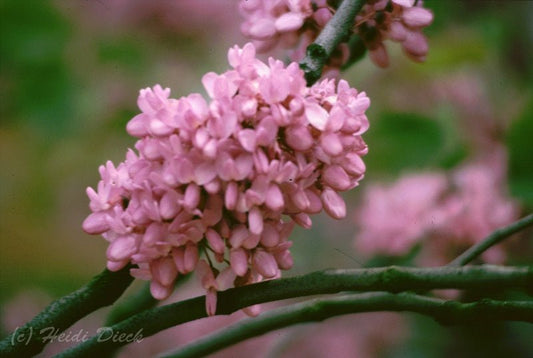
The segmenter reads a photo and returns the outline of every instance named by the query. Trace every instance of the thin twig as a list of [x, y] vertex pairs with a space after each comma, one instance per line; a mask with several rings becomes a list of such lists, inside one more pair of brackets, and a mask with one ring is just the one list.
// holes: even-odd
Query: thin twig
[[515, 222], [508, 226], [499, 229], [493, 232], [483, 240], [472, 246], [451, 262], [447, 266], [462, 266], [467, 264], [491, 247], [497, 244], [515, 233], [520, 231], [533, 224], [533, 214], [531, 214]]

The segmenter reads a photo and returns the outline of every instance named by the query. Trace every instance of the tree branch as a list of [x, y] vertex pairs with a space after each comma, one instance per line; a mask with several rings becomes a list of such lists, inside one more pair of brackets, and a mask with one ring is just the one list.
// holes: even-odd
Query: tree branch
[[304, 71], [308, 86], [314, 84], [321, 76], [323, 67], [337, 46], [342, 42], [348, 40], [351, 33], [351, 29], [355, 21], [355, 16], [362, 8], [366, 0], [344, 0], [337, 10], [335, 14], [327, 24], [313, 43], [307, 47], [306, 56], [300, 63], [300, 67]]
[[501, 228], [493, 232], [483, 240], [472, 246], [452, 261], [448, 266], [462, 266], [467, 264], [491, 247], [497, 244], [515, 233], [520, 231], [533, 224], [533, 213], [505, 227]]
[[170, 354], [162, 356], [162, 358], [192, 358], [206, 355], [253, 337], [278, 329], [306, 322], [319, 322], [334, 316], [365, 312], [388, 311], [406, 311], [418, 313], [434, 318], [441, 323], [452, 324], [477, 324], [504, 320], [511, 321], [521, 321], [533, 323], [533, 301], [500, 301], [488, 299], [470, 303], [463, 303], [428, 297], [407, 293], [394, 294], [388, 293], [366, 293], [346, 295], [339, 297], [324, 299], [315, 299], [270, 311], [255, 318], [242, 320], [234, 325], [227, 327], [200, 339]]
[[86, 285], [68, 295], [54, 301], [38, 315], [0, 342], [0, 352], [3, 357], [12, 357], [31, 356], [40, 352], [47, 343], [39, 334], [43, 329], [51, 327], [61, 332], [88, 314], [102, 307], [110, 305], [115, 302], [131, 283], [133, 279], [129, 272], [132, 266], [128, 266], [116, 272], [112, 272], [106, 269], [95, 277]]
[[[511, 320], [533, 322], [533, 301], [499, 301], [487, 299], [477, 302], [464, 304], [454, 301], [446, 301], [425, 296], [402, 293], [395, 295], [387, 293], [365, 293], [330, 299], [317, 299], [267, 312], [256, 318], [242, 320], [237, 323], [204, 337], [160, 358], [184, 358], [210, 354], [248, 339], [259, 336], [274, 330], [306, 322], [318, 322], [338, 315], [354, 313], [382, 311], [409, 311], [424, 314], [433, 318], [442, 323], [473, 323], [480, 324], [488, 321]], [[447, 266], [464, 266], [489, 248], [533, 223], [533, 214], [495, 232], [466, 251]], [[384, 301], [391, 303], [382, 309], [373, 307]], [[419, 300], [420, 305], [402, 308], [403, 306]], [[398, 295], [407, 298], [399, 302], [393, 301]], [[343, 307], [348, 308], [344, 312]]]
[[[394, 267], [362, 269], [321, 271], [297, 277], [273, 280], [231, 289], [218, 293], [217, 314], [228, 314], [251, 305], [285, 299], [320, 294], [330, 294], [345, 291], [383, 291], [398, 292], [402, 291], [455, 288], [457, 289], [518, 288], [524, 289], [533, 286], [533, 267], [506, 267], [486, 265], [482, 266], [423, 268]], [[141, 330], [144, 338], [165, 329], [206, 316], [205, 307], [205, 297], [202, 296], [144, 311], [112, 326], [113, 332], [124, 334], [135, 334]], [[128, 342], [114, 342], [110, 340], [99, 342], [96, 336], [83, 343], [60, 354], [59, 357], [91, 357], [100, 354], [108, 354]]]

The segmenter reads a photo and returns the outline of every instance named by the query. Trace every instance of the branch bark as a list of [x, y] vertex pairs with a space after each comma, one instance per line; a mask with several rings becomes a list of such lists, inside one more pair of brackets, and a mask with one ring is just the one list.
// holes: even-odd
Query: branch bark
[[[268, 281], [231, 289], [218, 293], [217, 314], [228, 314], [251, 305], [290, 298], [321, 294], [329, 294], [347, 291], [385, 291], [394, 292], [451, 288], [462, 289], [485, 289], [496, 287], [502, 290], [508, 288], [526, 289], [533, 286], [533, 267], [506, 267], [486, 265], [482, 266], [421, 268], [394, 267], [363, 269], [321, 271], [297, 277]], [[144, 338], [165, 329], [206, 316], [205, 305], [205, 297], [202, 296], [144, 311], [112, 326], [112, 331], [118, 334], [135, 334], [141, 330]], [[128, 343], [108, 340], [101, 343], [96, 336], [83, 343], [62, 353], [57, 357], [90, 357], [109, 353]]]
[[88, 284], [66, 296], [54, 301], [44, 310], [28, 323], [18, 329], [0, 342], [0, 352], [3, 357], [15, 357], [32, 356], [42, 351], [47, 342], [38, 334], [44, 329], [52, 327], [60, 333], [73, 324], [90, 313], [102, 307], [110, 305], [116, 301], [133, 281], [133, 277], [129, 274], [129, 270], [132, 266], [128, 266], [114, 273], [106, 269], [91, 280]]
[[479, 324], [504, 320], [515, 321], [521, 321], [533, 323], [533, 301], [502, 301], [487, 299], [480, 301], [468, 303], [462, 303], [455, 301], [449, 301], [407, 293], [394, 294], [388, 293], [367, 293], [346, 295], [340, 297], [324, 299], [316, 299], [266, 312], [258, 317], [241, 321], [198, 340], [162, 358], [192, 358], [206, 355], [253, 337], [278, 329], [306, 322], [319, 322], [335, 316], [364, 312], [393, 311], [399, 312], [404, 311], [419, 313], [433, 318], [441, 323], [450, 324]]
[[355, 21], [355, 16], [362, 8], [366, 0], [344, 0], [337, 10], [335, 14], [327, 24], [313, 43], [307, 47], [306, 56], [300, 63], [300, 67], [304, 72], [308, 87], [316, 82], [320, 77], [324, 66], [337, 46], [342, 42], [348, 40], [351, 33], [351, 29]]

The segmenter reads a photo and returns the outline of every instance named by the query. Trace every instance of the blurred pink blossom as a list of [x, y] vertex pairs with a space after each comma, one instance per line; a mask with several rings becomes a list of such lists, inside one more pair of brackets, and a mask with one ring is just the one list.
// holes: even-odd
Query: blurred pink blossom
[[[402, 178], [391, 186], [372, 185], [365, 192], [362, 205], [356, 215], [356, 222], [360, 228], [355, 241], [356, 250], [367, 256], [378, 254], [393, 255], [403, 255], [410, 251], [415, 245], [420, 244], [422, 248], [418, 258], [422, 264], [431, 266], [445, 264], [468, 247], [481, 240], [496, 229], [509, 224], [517, 219], [519, 213], [517, 203], [507, 196], [505, 189], [505, 168], [504, 157], [501, 152], [456, 168], [448, 177], [443, 173], [432, 173], [412, 174]], [[483, 258], [488, 263], [502, 263], [505, 259], [505, 252], [501, 246], [497, 246], [484, 253]]]
[[[506, 185], [501, 166], [497, 161], [485, 160], [463, 166], [455, 170], [450, 181], [450, 185], [453, 192], [445, 197], [439, 204], [435, 213], [438, 222], [438, 226], [424, 244], [425, 248], [422, 252], [420, 258], [423, 264], [432, 266], [445, 264], [470, 246], [483, 239], [496, 229], [505, 226], [518, 219], [519, 211], [517, 203], [508, 196], [504, 189]], [[504, 263], [506, 256], [504, 246], [498, 245], [481, 254], [483, 259], [486, 263], [500, 264]]]
[[170, 90], [158, 86], [141, 90], [137, 105], [142, 111], [127, 124], [127, 133], [139, 138], [135, 146], [139, 154], [130, 149], [125, 160], [116, 166], [109, 162], [99, 168], [101, 179], [96, 190], [87, 188], [92, 212], [82, 224], [88, 234], [101, 234], [110, 243], [107, 252], [107, 268], [117, 271], [130, 262], [139, 266], [131, 271], [133, 276], [151, 281], [151, 292], [156, 299], [164, 299], [171, 294], [176, 276], [191, 272], [200, 264], [202, 285], [208, 293], [207, 310], [212, 315], [216, 308], [216, 292], [230, 280], [239, 285], [280, 277], [280, 270], [290, 269], [293, 263], [288, 237], [295, 223], [307, 228], [311, 226], [311, 215], [323, 210], [336, 220], [346, 216], [346, 206], [339, 192], [354, 188], [364, 176], [365, 166], [361, 158], [368, 151], [361, 135], [369, 127], [365, 112], [370, 103], [366, 94], [349, 87], [346, 81], [325, 80], [308, 88], [297, 62], [287, 65], [271, 58], [267, 64], [256, 59], [254, 45], [248, 44], [241, 49], [236, 46], [229, 50], [228, 59], [232, 69], [222, 74], [208, 73], [201, 79], [210, 98], [209, 104], [199, 93], [176, 99], [170, 98]]
[[365, 191], [362, 204], [356, 215], [356, 220], [360, 228], [356, 241], [356, 250], [364, 255], [383, 254], [394, 256], [407, 254], [429, 231], [434, 230], [434, 210], [447, 188], [448, 183], [445, 175], [440, 173], [424, 173], [404, 176], [391, 186], [387, 187], [377, 184], [369, 186]]
[[283, 349], [280, 349], [278, 356], [286, 358], [299, 357], [310, 357], [323, 358], [327, 357], [346, 358], [356, 357], [361, 358], [370, 358], [382, 356], [388, 351], [392, 350], [394, 346], [406, 338], [408, 329], [406, 322], [401, 315], [389, 312], [381, 312], [377, 313], [365, 313], [331, 318], [321, 324], [309, 327], [303, 332], [298, 332], [293, 339], [287, 339]]
[[[189, 0], [181, 1], [154, 0], [150, 1], [138, 0], [108, 0], [104, 1], [86, 1], [75, 3], [58, 3], [59, 6], [70, 13], [74, 11], [79, 20], [89, 26], [94, 26], [96, 31], [108, 32], [111, 30], [118, 31], [135, 27], [151, 28], [155, 32], [168, 31], [175, 33], [200, 34], [224, 31], [229, 36], [234, 36], [234, 30], [235, 6], [227, 2], [209, 0], [193, 1]], [[211, 21], [204, 21], [207, 17]]]
[[[249, 0], [240, 0], [240, 11], [244, 18], [241, 30], [246, 37], [252, 39], [260, 52], [270, 51], [278, 45], [285, 48], [296, 48], [291, 57], [295, 61], [301, 60], [305, 55], [307, 46], [313, 42], [331, 18], [336, 10], [330, 1], [322, 0], [279, 0], [271, 1]], [[362, 40], [370, 55], [371, 60], [380, 67], [387, 67], [389, 63], [388, 54], [383, 42], [389, 40], [401, 43], [404, 52], [414, 61], [421, 62], [425, 60], [428, 50], [427, 40], [422, 33], [423, 28], [431, 24], [433, 20], [433, 15], [431, 11], [423, 7], [423, 1], [407, 0], [368, 0], [355, 19], [354, 31]], [[339, 68], [345, 63], [349, 56], [349, 50], [346, 43], [342, 43], [334, 53], [328, 64], [328, 69]]]
[[[479, 71], [475, 71], [462, 69], [453, 74], [439, 77], [430, 85], [436, 98], [453, 107], [454, 112], [459, 119], [460, 134], [472, 149], [480, 155], [487, 153], [503, 153], [502, 149], [494, 149], [495, 144], [501, 147], [505, 141], [504, 136], [513, 119], [518, 117], [523, 109], [524, 98], [519, 93], [507, 88], [503, 89], [493, 85], [499, 81], [496, 77], [489, 80], [482, 77]], [[495, 161], [500, 164], [506, 161]]]
[[36, 316], [40, 311], [46, 307], [47, 303], [51, 301], [51, 297], [45, 292], [37, 290], [26, 290], [18, 293], [3, 303], [0, 313], [1, 321], [0, 320], [1, 329], [7, 332], [11, 332], [22, 326]]
[[417, 62], [424, 62], [428, 51], [427, 40], [422, 32], [423, 28], [429, 26], [433, 20], [433, 15], [431, 11], [423, 7], [423, 1], [407, 0], [370, 0], [364, 5], [362, 11], [356, 16], [356, 26], [357, 32], [365, 44], [369, 51], [370, 57], [373, 62], [380, 67], [387, 67], [389, 64], [388, 54], [383, 42], [388, 39], [401, 44], [406, 55], [413, 60]]

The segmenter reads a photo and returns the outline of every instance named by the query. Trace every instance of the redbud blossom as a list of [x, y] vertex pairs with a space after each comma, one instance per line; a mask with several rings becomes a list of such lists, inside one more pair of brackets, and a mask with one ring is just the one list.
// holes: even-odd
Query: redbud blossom
[[[127, 131], [138, 139], [135, 151], [129, 150], [125, 160], [116, 167], [110, 162], [100, 168], [101, 179], [96, 190], [87, 189], [92, 212], [82, 224], [88, 234], [101, 234], [110, 244], [107, 251], [108, 269], [118, 270], [128, 263], [138, 265], [130, 271], [134, 277], [152, 280], [151, 291], [154, 298], [163, 299], [170, 295], [176, 278], [202, 266], [201, 278], [207, 291], [206, 309], [209, 314], [215, 314], [219, 272], [231, 271], [238, 286], [280, 276], [280, 270], [290, 269], [293, 263], [290, 251], [289, 235], [295, 223], [307, 228], [312, 224], [310, 215], [324, 210], [336, 220], [346, 215], [345, 203], [338, 192], [354, 188], [364, 176], [365, 167], [361, 159], [368, 150], [360, 135], [369, 127], [365, 112], [370, 103], [365, 93], [349, 87], [347, 81], [326, 80], [307, 88], [303, 72], [295, 62], [287, 66], [271, 58], [266, 64], [255, 58], [255, 47], [248, 43], [242, 49], [236, 46], [229, 50], [228, 59], [232, 68], [223, 74], [207, 73], [202, 81], [210, 98], [209, 103], [196, 93], [177, 99], [170, 98], [170, 90], [157, 86], [141, 90], [138, 101], [141, 112], [127, 124]], [[270, 24], [259, 24], [253, 31], [267, 35]], [[272, 26], [285, 27], [294, 19], [286, 18]]]
[[[305, 56], [307, 47], [316, 39], [333, 15], [335, 10], [332, 3], [327, 1], [297, 0], [257, 1], [241, 0], [239, 9], [244, 19], [241, 30], [244, 35], [252, 40], [258, 51], [263, 52], [269, 51], [279, 45], [286, 48], [296, 48], [291, 57], [294, 61], [299, 61]], [[391, 40], [400, 43], [405, 53], [413, 60], [419, 62], [424, 61], [428, 50], [427, 41], [421, 30], [433, 22], [433, 12], [423, 7], [423, 0], [367, 0], [355, 18], [354, 33], [360, 37], [364, 45], [369, 51], [369, 57], [378, 67], [387, 67], [389, 63], [388, 53], [384, 44], [384, 40]], [[330, 59], [325, 72], [337, 69], [345, 63], [349, 56], [349, 51], [346, 43], [341, 43]]]
[[[418, 257], [424, 265], [438, 265], [445, 264], [467, 247], [481, 240], [496, 229], [509, 224], [518, 218], [518, 206], [504, 191], [503, 175], [499, 170], [505, 166], [491, 160], [471, 163], [455, 169], [450, 177], [442, 173], [423, 173], [404, 176], [391, 186], [371, 185], [365, 192], [362, 205], [356, 215], [356, 221], [360, 229], [356, 236], [355, 245], [357, 251], [365, 255], [381, 254], [394, 256], [407, 254], [417, 243], [422, 245], [421, 251]], [[481, 257], [489, 263], [502, 263], [505, 257], [505, 253], [500, 245], [487, 251]]]

